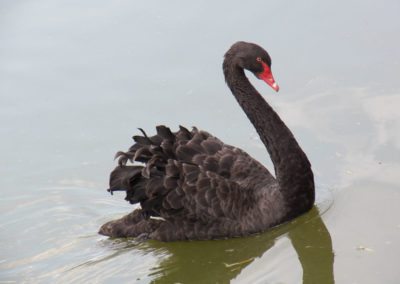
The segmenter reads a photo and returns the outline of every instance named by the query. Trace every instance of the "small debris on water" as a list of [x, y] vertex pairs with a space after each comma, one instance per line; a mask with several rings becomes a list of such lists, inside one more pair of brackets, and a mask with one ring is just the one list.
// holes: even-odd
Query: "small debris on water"
[[374, 250], [370, 248], [363, 246], [361, 246], [361, 245], [356, 248], [356, 249], [360, 251], [373, 252]]
[[229, 268], [235, 266], [245, 264], [250, 262], [254, 260], [254, 258], [250, 258], [239, 262], [228, 264], [229, 263], [224, 263], [225, 267]]

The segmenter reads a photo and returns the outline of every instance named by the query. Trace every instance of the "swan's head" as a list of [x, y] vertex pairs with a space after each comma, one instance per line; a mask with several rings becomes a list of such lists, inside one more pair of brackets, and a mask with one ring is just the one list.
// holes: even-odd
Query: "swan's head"
[[253, 43], [243, 42], [237, 42], [232, 46], [230, 50], [234, 55], [237, 65], [244, 69], [248, 70], [254, 74], [257, 78], [262, 80], [266, 82], [270, 87], [276, 91], [279, 91], [279, 87], [275, 81], [271, 69], [271, 59], [268, 53], [261, 47]]

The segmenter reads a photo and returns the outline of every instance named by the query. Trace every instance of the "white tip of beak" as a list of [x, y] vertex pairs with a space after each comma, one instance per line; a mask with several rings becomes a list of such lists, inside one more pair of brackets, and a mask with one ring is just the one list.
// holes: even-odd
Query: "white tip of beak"
[[275, 82], [272, 84], [272, 88], [277, 92], [279, 91], [279, 87]]

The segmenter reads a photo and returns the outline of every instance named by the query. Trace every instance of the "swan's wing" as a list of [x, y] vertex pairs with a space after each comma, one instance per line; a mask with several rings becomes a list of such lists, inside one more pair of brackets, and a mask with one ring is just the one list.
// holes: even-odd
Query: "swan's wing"
[[[160, 216], [167, 219], [179, 217], [191, 219], [235, 218], [238, 212], [254, 203], [254, 187], [272, 177], [266, 169], [242, 150], [225, 144], [215, 137], [206, 132], [194, 128], [191, 132], [182, 126], [178, 132], [173, 133], [166, 126], [157, 126], [157, 135], [149, 137], [142, 131], [143, 136], [134, 136], [135, 144], [126, 152], [118, 152], [119, 166], [112, 172], [110, 180], [110, 191], [122, 190], [126, 192], [126, 200], [133, 204], [140, 203], [144, 212], [152, 216]], [[127, 165], [127, 161], [144, 163], [144, 165]]]

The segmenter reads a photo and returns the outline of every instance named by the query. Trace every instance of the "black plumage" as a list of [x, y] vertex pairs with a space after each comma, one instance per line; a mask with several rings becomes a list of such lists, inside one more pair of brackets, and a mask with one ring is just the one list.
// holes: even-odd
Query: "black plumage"
[[[126, 200], [133, 204], [140, 203], [141, 207], [123, 218], [105, 223], [100, 230], [101, 234], [113, 237], [139, 237], [165, 241], [195, 239], [212, 239], [247, 235], [261, 231], [291, 219], [309, 210], [314, 203], [314, 182], [310, 163], [289, 130], [276, 113], [253, 87], [244, 74], [243, 69], [251, 70], [256, 76], [265, 77], [261, 72], [270, 72], [271, 59], [264, 49], [254, 44], [239, 42], [232, 46], [225, 55], [223, 68], [227, 84], [259, 134], [269, 153], [274, 164], [276, 177], [275, 179], [265, 167], [242, 150], [226, 144], [207, 132], [194, 128], [189, 130], [181, 125], [176, 133], [162, 125], [156, 127], [156, 135], [150, 137], [141, 129], [142, 135], [132, 136], [135, 143], [127, 152], [117, 152], [118, 165], [111, 174], [109, 192], [121, 190], [126, 192]], [[267, 82], [277, 91], [278, 88], [273, 79]]]

